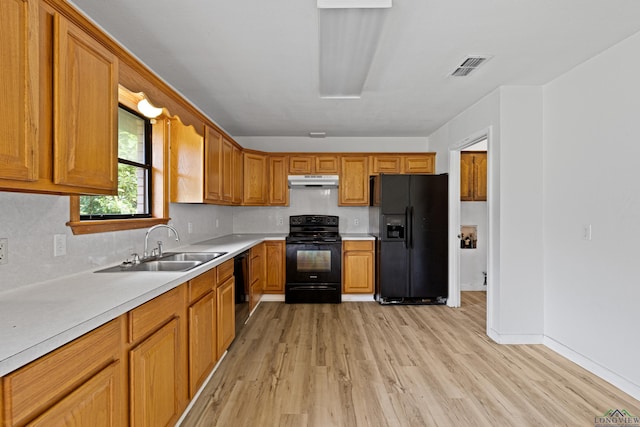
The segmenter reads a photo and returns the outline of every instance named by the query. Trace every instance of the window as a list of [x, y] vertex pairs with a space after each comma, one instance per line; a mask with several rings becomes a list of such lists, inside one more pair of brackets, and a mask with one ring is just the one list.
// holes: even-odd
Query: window
[[131, 218], [151, 218], [151, 156], [151, 121], [143, 116], [121, 105], [118, 112], [118, 194], [114, 196], [80, 196], [79, 204], [80, 214], [80, 220], [97, 220]]
[[118, 194], [114, 196], [70, 196], [70, 219], [67, 224], [75, 235], [145, 228], [158, 224], [167, 224], [169, 220], [168, 181], [168, 144], [166, 132], [167, 117], [163, 115], [154, 119], [148, 119], [137, 110], [140, 100], [144, 99], [143, 94], [132, 92], [123, 86], [119, 86], [119, 95], [118, 126], [119, 130], [118, 153]]

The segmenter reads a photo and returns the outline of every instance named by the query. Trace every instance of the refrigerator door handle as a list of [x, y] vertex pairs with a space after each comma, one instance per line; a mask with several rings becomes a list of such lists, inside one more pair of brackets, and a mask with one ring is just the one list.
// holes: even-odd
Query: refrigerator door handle
[[409, 218], [409, 213], [410, 207], [407, 206], [405, 209], [405, 228], [404, 245], [407, 250], [410, 246], [409, 245], [409, 241], [411, 233]]
[[412, 205], [410, 208], [409, 206], [409, 219], [408, 217], [409, 225], [408, 234], [409, 244], [409, 248], [413, 248], [413, 232], [414, 234], [413, 225], [414, 209]]

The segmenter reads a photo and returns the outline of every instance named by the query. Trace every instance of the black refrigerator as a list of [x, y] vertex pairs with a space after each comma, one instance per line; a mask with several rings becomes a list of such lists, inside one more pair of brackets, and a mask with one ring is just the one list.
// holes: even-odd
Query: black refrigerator
[[370, 230], [376, 237], [376, 284], [375, 299], [382, 304], [445, 304], [448, 294], [448, 175], [394, 175], [382, 174], [371, 179], [371, 191]]

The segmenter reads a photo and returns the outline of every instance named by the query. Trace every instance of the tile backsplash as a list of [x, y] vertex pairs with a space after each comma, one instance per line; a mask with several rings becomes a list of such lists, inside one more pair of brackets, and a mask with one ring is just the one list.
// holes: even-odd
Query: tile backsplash
[[369, 216], [367, 207], [338, 207], [338, 188], [292, 188], [290, 192], [290, 205], [285, 207], [233, 207], [233, 232], [238, 234], [245, 233], [288, 233], [288, 221], [290, 215], [316, 214], [333, 215], [339, 216], [341, 233], [366, 233], [368, 229]]
[[[0, 264], [0, 292], [81, 272], [96, 270], [100, 267], [116, 264], [129, 257], [132, 251], [142, 253], [145, 229], [82, 235], [73, 235], [66, 223], [69, 218], [69, 196], [0, 192], [0, 238], [8, 238], [8, 264]], [[171, 223], [180, 232], [181, 242], [176, 242], [161, 233], [166, 249], [234, 233], [287, 233], [289, 215], [320, 214], [338, 215], [340, 219], [340, 232], [345, 233], [366, 233], [368, 228], [368, 209], [364, 207], [338, 207], [338, 189], [291, 189], [290, 194], [290, 207], [241, 207], [189, 204], [170, 204]], [[66, 236], [67, 254], [54, 258], [54, 238], [57, 234]]]

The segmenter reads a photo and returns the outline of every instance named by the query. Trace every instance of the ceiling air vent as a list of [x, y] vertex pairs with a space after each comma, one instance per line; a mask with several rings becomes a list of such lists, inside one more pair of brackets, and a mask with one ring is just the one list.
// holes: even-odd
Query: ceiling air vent
[[451, 74], [451, 76], [460, 77], [467, 76], [481, 65], [491, 58], [491, 56], [485, 55], [474, 55], [472, 56], [467, 56], [464, 60]]

